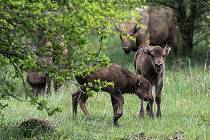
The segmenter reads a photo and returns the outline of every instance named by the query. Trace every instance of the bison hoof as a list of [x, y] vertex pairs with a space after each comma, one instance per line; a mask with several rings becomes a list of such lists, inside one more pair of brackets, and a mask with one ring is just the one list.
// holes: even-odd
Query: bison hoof
[[149, 116], [150, 118], [154, 118], [154, 113], [150, 113]]
[[147, 111], [147, 116], [151, 116], [151, 112], [149, 111]]
[[144, 118], [144, 112], [140, 112], [139, 115], [140, 118]]
[[86, 121], [87, 120], [91, 120], [91, 116], [89, 115], [87, 116], [85, 116]]
[[161, 113], [157, 113], [156, 117], [157, 115], [157, 118], [161, 118]]
[[75, 114], [73, 114], [73, 119], [76, 119], [77, 117], [77, 115]]
[[120, 118], [121, 117], [123, 113], [117, 113], [116, 116], [116, 118]]
[[118, 123], [114, 124], [116, 128], [120, 128], [122, 126]]
[[114, 118], [114, 124], [116, 127], [120, 127], [119, 122], [118, 124], [118, 120], [122, 115], [124, 113], [117, 113]]

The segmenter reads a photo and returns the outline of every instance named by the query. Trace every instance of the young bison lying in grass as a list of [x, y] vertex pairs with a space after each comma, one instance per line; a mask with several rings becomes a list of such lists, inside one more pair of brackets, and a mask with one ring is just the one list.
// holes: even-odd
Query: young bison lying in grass
[[[123, 109], [124, 99], [122, 95], [125, 93], [132, 93], [136, 94], [139, 98], [146, 101], [151, 100], [152, 96], [151, 91], [151, 86], [150, 82], [141, 76], [137, 76], [133, 74], [127, 70], [124, 70], [121, 66], [114, 64], [113, 64], [108, 68], [102, 68], [85, 77], [76, 77], [76, 78], [78, 82], [81, 86], [81, 90], [79, 90], [72, 95], [73, 112], [73, 116], [75, 116], [77, 112], [77, 107], [78, 103], [79, 103], [82, 110], [86, 117], [90, 117], [90, 113], [88, 112], [86, 102], [88, 98], [88, 93], [86, 89], [89, 82], [95, 83], [94, 82], [94, 80], [98, 80], [99, 79], [102, 81], [113, 82], [114, 85], [105, 87], [101, 90], [108, 92], [110, 95], [114, 113], [114, 122], [115, 126], [119, 126], [118, 119], [122, 116], [123, 112]], [[91, 89], [97, 91], [96, 87]]]
[[[151, 82], [152, 86], [155, 86], [155, 99], [157, 106], [157, 117], [161, 117], [160, 102], [161, 104], [161, 93], [163, 85], [163, 82], [165, 70], [165, 58], [168, 53], [169, 55], [170, 49], [171, 48], [162, 48], [159, 46], [150, 46], [148, 47], [143, 49], [139, 49], [135, 55], [134, 60], [134, 66], [136, 70], [136, 73], [141, 75]], [[154, 100], [153, 98], [150, 103], [147, 106], [147, 111], [148, 115], [153, 116], [153, 109], [152, 107]], [[140, 116], [144, 117], [144, 112], [143, 101], [142, 99], [141, 104]]]

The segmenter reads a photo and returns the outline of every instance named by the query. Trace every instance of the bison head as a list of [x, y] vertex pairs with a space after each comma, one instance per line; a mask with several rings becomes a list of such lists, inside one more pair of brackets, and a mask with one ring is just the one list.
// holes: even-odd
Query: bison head
[[159, 47], [161, 46], [150, 46], [146, 48], [144, 48], [144, 53], [145, 53], [150, 56], [152, 63], [153, 67], [154, 67], [156, 72], [159, 73], [163, 71], [164, 70], [165, 62], [166, 55], [168, 55], [171, 49], [170, 47], [166, 48], [167, 47], [163, 48]]
[[117, 26], [119, 27], [115, 26], [116, 30], [120, 32], [120, 36], [122, 47], [123, 50], [125, 54], [128, 54], [131, 50], [135, 51], [137, 50], [136, 41], [136, 34], [139, 29], [137, 28], [137, 24], [135, 23], [125, 22], [123, 23], [119, 26]]
[[136, 88], [136, 92], [137, 96], [141, 97], [139, 98], [146, 100], [144, 101], [148, 101], [152, 99], [151, 83], [146, 79], [144, 78], [140, 75], [137, 76]]

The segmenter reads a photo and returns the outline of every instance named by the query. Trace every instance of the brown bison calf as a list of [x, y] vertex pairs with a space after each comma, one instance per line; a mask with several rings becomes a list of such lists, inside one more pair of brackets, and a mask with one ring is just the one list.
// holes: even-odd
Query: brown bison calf
[[[160, 117], [161, 115], [160, 105], [161, 101], [161, 91], [163, 86], [163, 82], [165, 70], [165, 58], [168, 53], [169, 55], [170, 49], [171, 48], [162, 48], [159, 46], [150, 46], [145, 48], [139, 49], [135, 55], [134, 60], [134, 66], [137, 74], [139, 74], [143, 76], [148, 80], [151, 82], [152, 86], [155, 86], [155, 99], [157, 106], [157, 117]], [[152, 107], [153, 103], [151, 103], [147, 105], [147, 114], [151, 116], [153, 116], [153, 109]], [[140, 116], [144, 117], [144, 114], [143, 99], [141, 102]]]
[[[90, 113], [88, 112], [86, 102], [88, 98], [88, 94], [86, 90], [87, 84], [91, 82], [92, 83], [96, 80], [100, 79], [102, 81], [113, 82], [114, 86], [111, 86], [105, 87], [101, 90], [108, 92], [111, 96], [111, 100], [113, 108], [114, 114], [114, 122], [115, 126], [119, 126], [118, 119], [122, 116], [123, 112], [123, 109], [124, 99], [122, 95], [125, 93], [132, 93], [136, 94], [139, 98], [146, 101], [150, 100], [152, 96], [151, 91], [151, 86], [150, 82], [141, 76], [136, 76], [130, 72], [126, 70], [122, 69], [122, 67], [118, 65], [114, 64], [113, 64], [108, 68], [102, 68], [85, 77], [76, 77], [76, 78], [78, 82], [81, 86], [81, 90], [79, 90], [72, 95], [73, 112], [73, 116], [75, 116], [77, 112], [77, 107], [78, 103], [79, 103], [82, 110], [86, 117], [90, 117]], [[91, 89], [96, 91], [98, 91], [94, 88]]]

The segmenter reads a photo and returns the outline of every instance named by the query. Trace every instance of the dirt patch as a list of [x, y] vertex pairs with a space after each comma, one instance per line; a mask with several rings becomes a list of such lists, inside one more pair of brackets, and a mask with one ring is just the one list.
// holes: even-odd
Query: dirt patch
[[145, 135], [146, 134], [142, 132], [142, 133], [130, 135], [130, 136], [123, 138], [119, 139], [122, 140], [155, 140], [150, 137], [148, 137]]
[[19, 128], [23, 134], [24, 137], [31, 137], [36, 136], [47, 133], [51, 132], [55, 130], [54, 126], [47, 120], [43, 120], [35, 118], [30, 119], [26, 120], [21, 123], [20, 122]]
[[180, 132], [177, 132], [168, 138], [167, 140], [184, 140], [184, 132], [182, 131], [178, 131]]
[[[157, 138], [152, 137], [154, 138], [144, 135], [146, 134], [142, 132], [142, 133], [130, 135], [129, 136], [124, 138], [120, 138], [119, 140], [157, 140]], [[170, 136], [165, 138], [163, 137], [164, 140], [185, 140], [184, 137], [184, 132], [182, 131], [178, 131], [180, 132], [177, 132]]]

